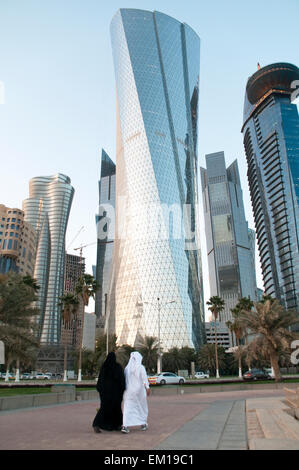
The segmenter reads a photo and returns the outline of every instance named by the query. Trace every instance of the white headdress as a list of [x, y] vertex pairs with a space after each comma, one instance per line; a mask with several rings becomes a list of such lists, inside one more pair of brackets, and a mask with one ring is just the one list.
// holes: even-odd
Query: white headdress
[[139, 352], [135, 351], [131, 353], [129, 362], [128, 363], [126, 367], [128, 374], [132, 374], [137, 375], [140, 371], [140, 367], [142, 364], [142, 356]]

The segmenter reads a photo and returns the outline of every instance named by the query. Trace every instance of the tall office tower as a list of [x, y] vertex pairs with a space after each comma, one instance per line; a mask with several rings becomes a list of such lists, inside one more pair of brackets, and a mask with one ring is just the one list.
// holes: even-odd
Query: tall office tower
[[0, 273], [6, 273], [10, 271], [17, 272], [22, 275], [29, 275], [33, 277], [36, 251], [36, 235], [34, 229], [28, 222], [24, 221], [24, 212], [17, 208], [9, 208], [4, 205], [0, 204]]
[[[100, 287], [96, 293], [95, 304], [95, 310], [98, 326], [103, 325], [105, 320], [108, 306], [108, 297], [111, 302], [111, 295], [109, 295], [109, 290], [111, 286], [113, 267], [112, 261], [114, 240], [114, 229], [115, 193], [116, 167], [105, 151], [102, 149], [101, 164], [101, 171], [99, 185], [99, 213], [96, 217], [97, 229], [97, 252], [96, 279]], [[109, 329], [113, 331], [114, 327], [113, 318], [111, 318]]]
[[34, 275], [40, 287], [39, 298], [37, 306], [40, 310], [39, 323], [41, 344], [55, 345], [59, 343], [60, 336], [61, 308], [58, 304], [60, 296], [64, 293], [65, 242], [65, 235], [74, 192], [70, 178], [62, 174], [48, 177], [36, 177], [30, 180], [29, 191], [29, 198], [23, 201], [23, 209], [25, 213], [25, 220], [31, 223], [37, 234], [37, 248]]
[[245, 217], [242, 192], [239, 175], [237, 159], [226, 169], [224, 152], [206, 155], [206, 169], [201, 168], [201, 172], [207, 248], [211, 296], [220, 296], [225, 302], [225, 310], [220, 313], [219, 322], [225, 322], [232, 319], [231, 310], [237, 303], [241, 297], [250, 297], [251, 301], [256, 301], [257, 295], [256, 277], [254, 259], [254, 245], [252, 241], [253, 232], [248, 230], [248, 224]]
[[249, 78], [246, 87], [244, 110], [244, 123], [242, 129], [248, 169], [247, 173], [255, 222], [265, 293], [279, 299], [285, 308], [299, 308], [299, 252], [298, 237], [299, 227], [298, 223], [299, 217], [299, 122], [297, 106], [291, 102], [295, 86], [295, 81], [299, 79], [299, 68], [289, 63], [275, 63], [260, 69]]
[[[85, 259], [78, 256], [66, 253], [65, 258], [64, 290], [64, 294], [70, 293], [71, 294], [75, 293], [75, 289], [78, 282], [85, 272]], [[79, 327], [82, 321], [82, 310], [84, 309], [79, 309], [77, 315], [66, 325], [62, 320], [61, 325], [61, 345], [67, 343], [75, 348], [79, 346], [79, 342], [81, 338], [81, 331]]]
[[64, 286], [64, 293], [74, 293], [77, 284], [80, 278], [85, 272], [85, 258], [78, 256], [66, 253], [65, 256], [65, 263]]
[[[185, 345], [197, 347], [203, 343], [205, 337], [201, 266], [197, 214], [197, 130], [200, 39], [189, 26], [161, 13], [132, 9], [119, 9], [111, 22], [111, 32], [117, 92], [116, 211], [116, 229], [112, 299], [108, 299], [111, 314], [115, 316], [115, 330], [119, 342], [133, 344], [139, 341], [140, 337], [153, 336], [160, 339], [164, 350]], [[184, 226], [182, 230], [182, 213], [184, 213]]]

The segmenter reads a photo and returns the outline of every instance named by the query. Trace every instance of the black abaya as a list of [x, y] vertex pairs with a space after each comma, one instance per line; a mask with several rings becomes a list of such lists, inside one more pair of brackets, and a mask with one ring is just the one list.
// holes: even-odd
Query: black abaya
[[111, 352], [108, 355], [101, 369], [97, 384], [97, 389], [100, 395], [101, 405], [99, 410], [93, 421], [93, 427], [97, 427], [109, 431], [120, 429], [123, 417], [121, 407], [122, 400], [125, 387], [125, 379], [123, 370], [120, 364], [117, 363], [115, 353]]

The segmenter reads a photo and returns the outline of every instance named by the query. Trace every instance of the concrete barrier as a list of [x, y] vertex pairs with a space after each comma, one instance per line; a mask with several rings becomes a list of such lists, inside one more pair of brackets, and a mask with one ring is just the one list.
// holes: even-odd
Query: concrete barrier
[[0, 411], [5, 411], [17, 409], [53, 405], [63, 403], [67, 403], [74, 402], [76, 398], [76, 394], [74, 390], [73, 392], [68, 392], [54, 393], [54, 392], [42, 394], [23, 395], [19, 395], [7, 397], [0, 397]]
[[[282, 383], [276, 383], [272, 381], [266, 384], [251, 383], [229, 384], [218, 385], [194, 386], [178, 386], [174, 385], [170, 386], [165, 386], [155, 385], [150, 387], [152, 395], [166, 395], [183, 394], [190, 393], [194, 394], [219, 392], [223, 392], [249, 390], [273, 390], [282, 389], [286, 386]], [[289, 383], [288, 386], [290, 388], [297, 388], [299, 383]]]
[[99, 399], [99, 393], [95, 390], [87, 390], [85, 391], [78, 391], [76, 395], [76, 399], [79, 400], [95, 400]]

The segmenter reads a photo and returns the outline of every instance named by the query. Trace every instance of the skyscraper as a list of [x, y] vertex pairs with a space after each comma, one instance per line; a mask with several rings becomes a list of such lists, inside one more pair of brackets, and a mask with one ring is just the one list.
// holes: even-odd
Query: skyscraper
[[[99, 184], [99, 213], [96, 217], [97, 229], [97, 254], [96, 279], [100, 287], [96, 293], [95, 304], [95, 311], [97, 319], [102, 324], [107, 314], [109, 291], [111, 287], [111, 282], [113, 267], [112, 261], [114, 238], [114, 230], [111, 224], [115, 224], [114, 214], [115, 206], [115, 190], [116, 166], [104, 150], [102, 150], [101, 163], [101, 172]], [[109, 214], [109, 208], [113, 210], [113, 214]], [[113, 326], [110, 322], [110, 330]], [[108, 220], [109, 216], [113, 218]]]
[[39, 323], [41, 344], [55, 345], [59, 343], [61, 315], [61, 308], [58, 304], [60, 296], [64, 293], [65, 242], [65, 236], [74, 190], [71, 184], [70, 178], [62, 174], [48, 177], [36, 177], [30, 180], [29, 189], [29, 198], [23, 201], [23, 209], [25, 213], [25, 221], [30, 222], [37, 234], [37, 247], [34, 277], [40, 287], [37, 306], [40, 310]]
[[35, 231], [29, 222], [24, 221], [24, 212], [17, 208], [9, 208], [1, 204], [0, 205], [0, 273], [6, 273], [10, 271], [17, 272], [22, 275], [28, 275], [33, 276], [36, 250], [36, 236]]
[[263, 277], [265, 293], [279, 299], [286, 308], [299, 308], [299, 247], [298, 243], [299, 197], [299, 122], [297, 106], [290, 101], [295, 88], [294, 82], [299, 79], [299, 68], [289, 63], [275, 63], [260, 69], [249, 78], [246, 87], [244, 110], [244, 123], [242, 129], [248, 168], [247, 174], [249, 183]]
[[257, 301], [257, 292], [254, 256], [254, 230], [249, 230], [245, 216], [242, 192], [237, 161], [236, 159], [226, 170], [224, 152], [206, 155], [206, 169], [201, 168], [201, 172], [207, 248], [211, 296], [220, 296], [225, 302], [225, 310], [220, 313], [220, 321], [225, 322], [232, 319], [231, 310], [237, 303], [241, 297], [249, 297], [253, 301]]
[[[85, 271], [85, 258], [83, 257], [70, 254], [66, 253], [65, 256], [64, 293], [65, 294], [69, 293], [74, 295], [76, 286], [80, 278], [84, 275]], [[62, 320], [61, 325], [61, 342], [63, 345], [67, 343], [69, 345], [73, 346], [74, 348], [79, 347], [81, 336], [81, 331], [78, 326], [81, 324], [83, 315], [82, 310], [84, 309], [79, 308], [75, 318], [72, 318], [72, 321], [65, 324]]]
[[135, 344], [141, 337], [152, 336], [160, 338], [164, 349], [186, 345], [198, 347], [204, 340], [204, 316], [201, 266], [197, 214], [197, 130], [200, 41], [196, 33], [188, 26], [162, 13], [131, 9], [120, 9], [113, 18], [111, 25], [111, 35], [116, 79], [117, 101], [116, 202], [116, 229], [112, 298], [108, 300], [111, 317], [115, 317], [115, 330], [119, 343]]

